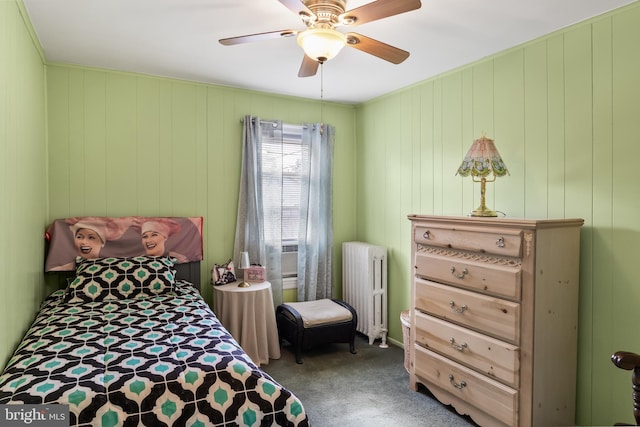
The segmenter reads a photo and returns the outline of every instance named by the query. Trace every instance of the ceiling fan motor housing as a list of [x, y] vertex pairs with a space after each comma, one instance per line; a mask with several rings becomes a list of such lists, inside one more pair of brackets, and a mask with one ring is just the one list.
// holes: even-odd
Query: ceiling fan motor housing
[[305, 0], [303, 2], [307, 8], [313, 12], [316, 16], [315, 20], [307, 21], [306, 22], [303, 16], [303, 20], [309, 28], [314, 28], [319, 24], [323, 24], [332, 28], [337, 25], [341, 24], [339, 16], [345, 12], [346, 2], [342, 0]]

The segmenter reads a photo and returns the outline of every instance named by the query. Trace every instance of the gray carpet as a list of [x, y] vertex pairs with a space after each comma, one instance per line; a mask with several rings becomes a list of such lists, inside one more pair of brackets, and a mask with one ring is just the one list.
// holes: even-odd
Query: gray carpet
[[432, 426], [467, 427], [476, 425], [467, 417], [462, 417], [449, 407], [443, 405], [433, 398], [426, 389], [420, 387], [419, 393], [411, 391], [408, 384], [408, 374], [404, 368], [404, 349], [390, 344], [388, 349], [381, 349], [378, 345], [379, 341], [370, 346], [366, 338], [360, 335], [356, 339], [357, 354], [350, 354], [348, 344], [334, 344], [302, 353], [304, 364], [296, 364], [293, 350], [285, 341], [282, 350], [282, 357], [261, 367], [274, 378], [300, 398], [307, 412], [312, 427], [345, 427]]

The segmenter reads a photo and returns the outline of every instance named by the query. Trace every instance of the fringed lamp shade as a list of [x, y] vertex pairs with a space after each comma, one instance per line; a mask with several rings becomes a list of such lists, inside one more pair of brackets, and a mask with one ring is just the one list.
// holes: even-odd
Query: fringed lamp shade
[[482, 136], [480, 139], [476, 139], [470, 148], [457, 172], [459, 175], [465, 177], [470, 175], [480, 177], [487, 177], [491, 172], [496, 176], [505, 176], [508, 172], [506, 166], [496, 148], [493, 140]]
[[496, 217], [497, 213], [487, 208], [485, 202], [486, 182], [490, 182], [495, 181], [496, 177], [501, 177], [509, 173], [506, 167], [492, 140], [483, 135], [480, 139], [476, 139], [467, 153], [462, 163], [458, 169], [457, 174], [464, 177], [472, 175], [474, 182], [481, 182], [481, 205], [471, 213], [471, 216], [477, 216]]

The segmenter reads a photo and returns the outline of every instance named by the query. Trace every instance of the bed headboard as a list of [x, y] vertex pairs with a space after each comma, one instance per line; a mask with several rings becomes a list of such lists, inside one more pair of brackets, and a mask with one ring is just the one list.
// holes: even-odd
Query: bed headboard
[[180, 280], [185, 280], [191, 283], [201, 292], [201, 281], [200, 262], [189, 262], [191, 263], [176, 264], [176, 278]]
[[128, 217], [75, 217], [54, 220], [47, 230], [45, 236], [49, 244], [46, 257], [45, 271], [74, 271], [77, 257], [88, 258], [147, 256], [170, 256], [177, 259], [178, 264], [203, 260], [202, 230], [203, 217], [152, 217], [130, 216]]
[[127, 217], [74, 217], [54, 220], [46, 231], [47, 248], [45, 264], [45, 272], [60, 272], [64, 278], [71, 276], [75, 270], [77, 258], [131, 257], [144, 255], [151, 256], [169, 256], [176, 260], [177, 279], [187, 280], [200, 289], [200, 262], [203, 258], [203, 248], [202, 239], [203, 217], [155, 217], [129, 216]]

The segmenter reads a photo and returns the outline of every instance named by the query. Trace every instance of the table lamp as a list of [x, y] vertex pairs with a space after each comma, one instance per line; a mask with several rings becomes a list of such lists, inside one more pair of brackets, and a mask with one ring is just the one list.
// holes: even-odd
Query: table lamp
[[[486, 183], [495, 181], [496, 177], [501, 177], [509, 173], [494, 144], [494, 141], [488, 138], [483, 134], [481, 138], [475, 140], [466, 155], [456, 174], [465, 177], [471, 175], [474, 182], [480, 182], [481, 186], [481, 199], [480, 206], [470, 213], [471, 216], [484, 217], [497, 217], [496, 211], [488, 209], [485, 203]], [[490, 179], [486, 178], [491, 175]]]
[[237, 287], [249, 287], [250, 285], [247, 281], [246, 283], [245, 277], [244, 270], [250, 267], [250, 264], [248, 252], [241, 252], [240, 257], [239, 266], [238, 268], [243, 270], [243, 281], [237, 285], [239, 286]]

